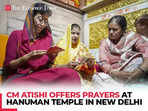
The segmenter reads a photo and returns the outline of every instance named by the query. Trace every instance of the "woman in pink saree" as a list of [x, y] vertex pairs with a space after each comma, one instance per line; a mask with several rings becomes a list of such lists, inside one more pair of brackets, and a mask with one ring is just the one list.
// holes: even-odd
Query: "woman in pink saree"
[[52, 46], [53, 42], [51, 34], [51, 30], [48, 23], [48, 18], [52, 13], [48, 6], [42, 3], [35, 3], [28, 11], [25, 22], [23, 30], [20, 30], [12, 32], [9, 38], [7, 45], [6, 56], [4, 64], [4, 68], [6, 73], [10, 75], [4, 75], [4, 77], [7, 76], [6, 83], [9, 85], [34, 85], [32, 86], [37, 85], [37, 86], [42, 84], [48, 86], [52, 86], [54, 85], [58, 86], [60, 85], [64, 86], [75, 85], [80, 86], [80, 79], [77, 73], [77, 72], [72, 69], [68, 68], [50, 68], [50, 64], [52, 64], [54, 60], [52, 58], [48, 57], [47, 50]]

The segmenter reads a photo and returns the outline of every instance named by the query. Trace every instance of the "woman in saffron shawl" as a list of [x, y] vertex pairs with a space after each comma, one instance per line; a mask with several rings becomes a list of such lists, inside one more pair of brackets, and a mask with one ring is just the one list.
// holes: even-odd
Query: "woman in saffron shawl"
[[66, 50], [64, 51], [59, 53], [59, 54], [56, 58], [55, 63], [56, 65], [60, 65], [67, 64], [71, 62], [76, 63], [76, 62], [79, 63], [83, 58], [87, 57], [89, 57], [87, 58], [92, 57], [88, 50], [84, 45], [81, 41], [80, 43], [80, 26], [76, 24], [71, 24], [73, 25], [68, 25], [67, 32], [66, 32], [64, 37], [57, 43], [57, 47], [58, 46]]
[[23, 84], [36, 85], [45, 84], [50, 86], [51, 85], [72, 85], [80, 85], [80, 79], [76, 71], [73, 70], [68, 68], [51, 68], [50, 69], [49, 64], [55, 61], [48, 57], [47, 50], [51, 47], [53, 42], [51, 34], [51, 30], [48, 23], [48, 17], [51, 16], [51, 11], [48, 7], [48, 6], [42, 3], [35, 3], [28, 11], [25, 22], [23, 30], [16, 31], [12, 32], [9, 38], [7, 45], [6, 58], [5, 57], [4, 68], [6, 73], [12, 75], [3, 75], [5, 76], [3, 77], [8, 76], [6, 83], [11, 84], [16, 84], [14, 85]]
[[64, 37], [57, 43], [57, 47], [58, 46], [66, 50], [64, 51], [59, 53], [59, 54], [56, 58], [55, 63], [55, 67], [61, 66], [65, 66], [70, 67], [78, 71], [81, 75], [84, 80], [89, 80], [90, 82], [93, 75], [96, 71], [97, 68], [98, 70], [98, 66], [95, 63], [95, 59], [93, 57], [89, 52], [87, 48], [86, 48], [82, 42], [80, 42], [80, 30], [81, 30], [79, 25], [77, 24], [70, 24], [72, 25], [68, 25], [67, 32], [66, 32]]

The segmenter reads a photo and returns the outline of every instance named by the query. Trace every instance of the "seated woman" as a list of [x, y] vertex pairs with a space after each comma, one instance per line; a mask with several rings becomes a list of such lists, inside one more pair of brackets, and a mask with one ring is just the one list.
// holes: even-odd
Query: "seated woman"
[[136, 32], [142, 35], [143, 39], [147, 41], [148, 41], [148, 14], [145, 14], [136, 19], [135, 24], [136, 28]]
[[[123, 16], [118, 15], [113, 17], [109, 20], [108, 25], [109, 37], [101, 42], [101, 44], [99, 50], [99, 57], [100, 61], [103, 61], [101, 68], [104, 72], [110, 75], [111, 77], [116, 78], [119, 80], [127, 81], [134, 73], [129, 73], [131, 72], [138, 68], [143, 62], [143, 58], [144, 58], [148, 57], [148, 52], [147, 54], [148, 46], [148, 42], [145, 41], [140, 35], [133, 32], [126, 32], [127, 25], [126, 18]], [[101, 77], [101, 74], [100, 75]]]
[[93, 76], [98, 70], [97, 69], [99, 68], [97, 64], [95, 63], [95, 59], [93, 58], [85, 58], [87, 59], [83, 62], [85, 63], [82, 63], [79, 65], [75, 67], [75, 71], [76, 70], [81, 74], [82, 78], [86, 80], [91, 81]]
[[[76, 24], [71, 24], [73, 25], [68, 25], [67, 32], [66, 32], [64, 37], [57, 43], [57, 47], [58, 46], [66, 50], [62, 52], [60, 52], [55, 61], [55, 66], [58, 67], [59, 65], [63, 65], [63, 66], [65, 65], [66, 67], [77, 68], [75, 67], [81, 64], [83, 64], [83, 63], [88, 61], [89, 63], [88, 58], [93, 58], [93, 57], [89, 52], [87, 48], [86, 48], [82, 42], [80, 42], [80, 26]], [[82, 75], [83, 78], [88, 80], [90, 78], [85, 78], [85, 74]]]
[[7, 45], [5, 62], [4, 63], [4, 68], [6, 73], [2, 76], [6, 78], [6, 84], [13, 85], [38, 85], [36, 86], [43, 84], [49, 86], [57, 85], [57, 86], [61, 85], [63, 86], [72, 85], [76, 85], [80, 86], [80, 79], [78, 73], [72, 69], [68, 68], [51, 68], [50, 69], [49, 64], [53, 62], [54, 60], [48, 56], [47, 50], [52, 46], [53, 42], [51, 34], [51, 30], [48, 23], [48, 18], [52, 13], [48, 6], [42, 3], [35, 3], [28, 11], [25, 22], [23, 30], [19, 30], [12, 32], [9, 38]]

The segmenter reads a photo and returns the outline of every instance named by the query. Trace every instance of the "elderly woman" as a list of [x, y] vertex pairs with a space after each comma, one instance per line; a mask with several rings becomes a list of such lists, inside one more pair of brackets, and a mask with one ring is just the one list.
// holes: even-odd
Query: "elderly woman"
[[[53, 42], [51, 34], [51, 30], [48, 23], [48, 17], [51, 16], [51, 11], [48, 7], [48, 6], [42, 3], [35, 3], [28, 11], [25, 22], [23, 30], [19, 30], [12, 32], [9, 38], [7, 45], [6, 56], [5, 60], [4, 67], [6, 73], [4, 74], [9, 74], [6, 83], [9, 84], [21, 85], [19, 84], [28, 85], [35, 85], [46, 84], [47, 86], [54, 85], [58, 85], [56, 86], [62, 85], [66, 86], [67, 85], [80, 85], [80, 79], [77, 72], [71, 69], [67, 68], [51, 68], [49, 64], [53, 62], [54, 60], [48, 56], [47, 50], [52, 46]], [[6, 76], [8, 75], [3, 75]]]
[[126, 32], [127, 24], [126, 20], [124, 16], [116, 15], [118, 16], [114, 16], [109, 20], [108, 24], [108, 28], [109, 34], [108, 38], [102, 41], [99, 49], [99, 58], [102, 62], [103, 61], [101, 68], [104, 72], [108, 74], [114, 78], [116, 78], [120, 80], [125, 80], [123, 81], [130, 79], [130, 77], [132, 77], [131, 72], [135, 70], [136, 69], [138, 69], [142, 71], [139, 67], [143, 62], [143, 58], [144, 58], [148, 57], [148, 52], [147, 54], [148, 46], [148, 42], [145, 41], [140, 35], [133, 32]]
[[148, 14], [145, 14], [136, 19], [135, 24], [136, 28], [136, 32], [142, 35], [143, 39], [147, 41], [148, 41]]

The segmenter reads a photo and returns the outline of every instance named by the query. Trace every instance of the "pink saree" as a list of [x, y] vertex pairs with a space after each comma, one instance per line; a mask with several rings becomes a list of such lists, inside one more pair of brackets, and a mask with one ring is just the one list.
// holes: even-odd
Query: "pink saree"
[[[9, 76], [7, 81], [6, 82], [9, 86], [10, 84], [17, 85], [39, 85], [43, 84], [47, 86], [66, 86], [73, 85], [80, 86], [80, 78], [77, 72], [72, 69], [66, 68], [48, 68], [46, 67], [48, 64], [49, 59], [47, 55], [46, 55], [41, 56], [41, 57], [30, 60], [23, 65], [22, 65], [16, 69], [18, 70], [12, 71], [8, 71], [12, 73], [11, 76]], [[52, 45], [52, 38], [51, 34], [47, 29], [45, 36], [39, 38], [31, 44], [30, 43], [33, 37], [32, 16], [32, 11], [29, 10], [27, 15], [23, 30], [17, 31], [12, 32], [8, 40], [6, 52], [6, 56], [4, 66], [8, 66], [11, 60], [16, 59], [34, 50], [48, 50]], [[10, 70], [12, 69], [8, 69], [6, 70]]]

